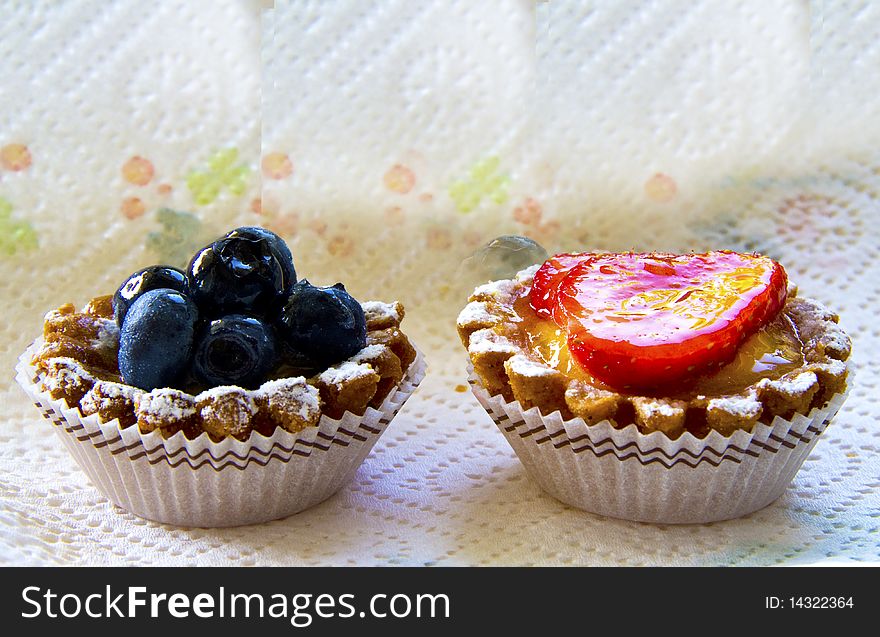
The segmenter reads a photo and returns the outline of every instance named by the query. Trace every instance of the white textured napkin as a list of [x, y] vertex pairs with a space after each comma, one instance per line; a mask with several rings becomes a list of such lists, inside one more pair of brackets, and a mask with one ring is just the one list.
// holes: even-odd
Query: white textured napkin
[[[875, 318], [880, 291], [876, 230], [880, 215], [880, 51], [874, 44], [880, 7], [791, 1], [610, 3], [440, 0], [410, 1], [278, 0], [270, 11], [255, 1], [192, 2], [161, 0], [147, 13], [139, 2], [4, 3], [0, 11], [0, 296], [7, 309], [0, 358], [8, 371], [0, 419], [0, 561], [19, 564], [772, 564], [879, 560], [880, 544], [876, 521], [880, 475], [876, 357], [880, 344]], [[756, 249], [781, 260], [804, 293], [838, 310], [854, 341], [855, 387], [785, 496], [768, 508], [739, 520], [702, 526], [664, 527], [604, 519], [566, 507], [540, 491], [465, 386], [467, 357], [454, 332], [454, 317], [480, 275], [458, 265], [485, 241], [504, 233], [532, 235], [551, 252], [574, 249]], [[130, 271], [156, 261], [183, 263], [191, 251], [230, 226], [263, 223], [291, 241], [299, 274], [319, 283], [342, 281], [358, 298], [399, 299], [407, 306], [406, 328], [429, 360], [429, 375], [348, 486], [322, 505], [286, 520], [233, 530], [182, 530], [149, 523], [114, 508], [94, 490], [11, 378], [13, 365], [51, 307], [112, 291]]]

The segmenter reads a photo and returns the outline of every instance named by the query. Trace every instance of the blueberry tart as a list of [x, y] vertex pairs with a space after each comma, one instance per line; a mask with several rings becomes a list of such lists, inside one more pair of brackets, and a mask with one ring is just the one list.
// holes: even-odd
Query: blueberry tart
[[[115, 503], [145, 518], [187, 526], [228, 526], [284, 517], [327, 498], [346, 482], [424, 375], [424, 362], [401, 328], [405, 308], [398, 302], [359, 302], [339, 283], [324, 288], [298, 278], [290, 249], [280, 237], [260, 227], [236, 228], [196, 253], [185, 270], [162, 265], [150, 266], [130, 275], [112, 295], [96, 297], [78, 312], [70, 303], [46, 314], [42, 336], [22, 355], [17, 378], [58, 432], [91, 479]], [[241, 481], [246, 472], [265, 489], [244, 497], [242, 490], [254, 486]], [[215, 490], [213, 500], [204, 496], [208, 488]]]

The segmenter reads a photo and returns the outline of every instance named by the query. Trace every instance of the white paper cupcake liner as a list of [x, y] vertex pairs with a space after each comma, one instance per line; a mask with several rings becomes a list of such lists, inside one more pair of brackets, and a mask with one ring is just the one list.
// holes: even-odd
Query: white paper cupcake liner
[[23, 352], [16, 367], [16, 379], [40, 411], [54, 426], [54, 430], [93, 484], [113, 503], [143, 518], [183, 527], [224, 527], [251, 524], [287, 517], [324, 501], [347, 483], [423, 378], [427, 367], [420, 352], [401, 382], [377, 410], [369, 407], [362, 417], [348, 412], [339, 421], [323, 415], [317, 425], [294, 434], [279, 427], [269, 438], [254, 431], [247, 442], [231, 438], [214, 443], [204, 434], [191, 441], [180, 432], [165, 440], [158, 432], [141, 433], [137, 425], [121, 429], [117, 419], [102, 424], [97, 414], [86, 417], [62, 400], [55, 400], [37, 384], [37, 371], [30, 363], [36, 343]]
[[524, 411], [518, 402], [508, 402], [500, 395], [490, 396], [471, 368], [469, 380], [473, 393], [497, 425], [532, 478], [549, 494], [568, 505], [601, 515], [636, 521], [672, 524], [703, 523], [739, 517], [763, 508], [781, 496], [844, 401], [849, 389], [833, 396], [824, 407], [814, 409], [807, 415], [796, 414], [790, 421], [777, 416], [769, 425], [760, 423], [750, 432], [740, 430], [727, 437], [714, 430], [703, 440], [687, 432], [674, 441], [661, 432], [642, 434], [634, 424], [618, 430], [607, 420], [589, 426], [581, 417], [564, 421], [558, 411], [543, 417], [536, 407]]

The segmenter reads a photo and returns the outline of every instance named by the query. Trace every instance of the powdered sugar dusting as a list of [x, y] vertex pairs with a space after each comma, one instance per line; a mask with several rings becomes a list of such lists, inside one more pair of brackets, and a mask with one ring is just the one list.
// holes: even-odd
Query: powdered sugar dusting
[[468, 352], [472, 354], [477, 354], [493, 352], [494, 353], [517, 353], [519, 350], [511, 341], [489, 329], [484, 329], [473, 332], [470, 336]]
[[131, 386], [110, 381], [97, 381], [88, 393], [80, 400], [80, 405], [84, 413], [105, 413], [113, 409], [120, 404], [133, 405], [139, 394], [144, 393], [139, 389]]
[[745, 419], [753, 419], [759, 416], [762, 410], [762, 405], [752, 394], [743, 396], [730, 396], [713, 399], [709, 401], [708, 408], [709, 411], [720, 411]]
[[70, 315], [66, 312], [62, 312], [58, 309], [53, 309], [44, 314], [44, 323], [56, 323], [61, 320], [63, 316]]
[[669, 418], [679, 416], [684, 412], [685, 403], [680, 401], [666, 400], [655, 400], [644, 398], [637, 400], [633, 399], [633, 405], [645, 419], [651, 419], [659, 417], [664, 417]]
[[457, 323], [458, 327], [466, 327], [476, 325], [493, 325], [499, 323], [501, 319], [490, 312], [486, 302], [479, 301], [475, 301], [467, 304], [458, 316]]
[[319, 375], [319, 381], [326, 385], [332, 385], [340, 387], [353, 380], [375, 374], [371, 366], [364, 363], [357, 363], [353, 361], [346, 361], [338, 366], [329, 368]]
[[560, 375], [558, 371], [550, 367], [536, 362], [523, 355], [519, 354], [510, 358], [505, 364], [511, 374], [527, 377], [546, 377]]
[[239, 387], [225, 386], [220, 386], [201, 393], [196, 398], [202, 418], [202, 425], [206, 431], [215, 435], [235, 435], [245, 433], [252, 418], [257, 412], [257, 405], [251, 393]]
[[227, 385], [222, 385], [216, 387], [210, 388], [201, 392], [195, 397], [195, 401], [199, 403], [206, 402], [210, 400], [214, 400], [227, 398], [231, 395], [245, 397], [249, 397], [250, 391], [237, 386]]
[[54, 389], [72, 384], [80, 384], [84, 382], [92, 383], [96, 380], [92, 377], [79, 362], [74, 359], [66, 357], [56, 357], [49, 360], [46, 365], [49, 373], [43, 376], [42, 381], [45, 386], [50, 389]]
[[503, 279], [501, 280], [493, 281], [479, 286], [475, 289], [472, 296], [475, 298], [486, 298], [495, 299], [511, 295], [514, 292], [516, 285], [514, 281], [509, 279]]
[[842, 361], [834, 359], [830, 359], [827, 363], [821, 364], [813, 364], [812, 367], [817, 370], [820, 370], [831, 376], [837, 377], [841, 377], [845, 375], [847, 371], [846, 363]]
[[118, 349], [119, 343], [119, 330], [115, 321], [98, 317], [95, 321], [98, 327], [96, 336], [91, 342], [91, 347], [100, 351], [114, 351]]
[[59, 356], [55, 358], [50, 358], [46, 366], [50, 370], [54, 372], [56, 376], [63, 377], [70, 379], [74, 378], [81, 379], [94, 380], [91, 374], [89, 374], [79, 361], [73, 358], [69, 358], [66, 356]]
[[[216, 440], [231, 435], [243, 440], [252, 429], [264, 433], [276, 426], [295, 432], [318, 424], [324, 407], [331, 408], [335, 400], [333, 393], [323, 398], [316, 381], [302, 376], [279, 378], [265, 382], [258, 388], [253, 390], [231, 385], [209, 388], [196, 395], [167, 387], [148, 392], [125, 383], [119, 376], [114, 360], [119, 347], [119, 330], [115, 322], [107, 317], [107, 308], [97, 304], [78, 314], [71, 303], [45, 313], [42, 350], [36, 342], [36, 354], [31, 355], [32, 380], [42, 392], [50, 393], [53, 401], [62, 398], [86, 411], [103, 412], [101, 416], [126, 418], [127, 426], [136, 422], [143, 433], [166, 425], [182, 425], [186, 437], [200, 429]], [[347, 361], [324, 371], [319, 377], [326, 384], [344, 389], [349, 382], [366, 383], [377, 381], [380, 376], [369, 363], [373, 361], [378, 367], [390, 360], [393, 344], [374, 342], [359, 351]], [[401, 302], [368, 301], [362, 306], [368, 319], [368, 330], [401, 339], [398, 327], [405, 315]], [[52, 356], [59, 349], [64, 352], [73, 351], [76, 358]], [[65, 350], [54, 345], [59, 340], [72, 345]], [[164, 435], [179, 430], [180, 426], [162, 430]]]
[[814, 299], [800, 298], [802, 305], [808, 308], [807, 312], [812, 319], [819, 321], [835, 322], [837, 319], [837, 315], [820, 302]]
[[194, 397], [184, 392], [168, 388], [161, 388], [141, 395], [136, 404], [138, 414], [162, 420], [177, 421], [192, 417], [197, 411]]
[[108, 381], [97, 381], [95, 385], [96, 391], [100, 391], [103, 396], [109, 398], [125, 398], [133, 401], [136, 395], [143, 392], [141, 389], [125, 384]]
[[797, 396], [806, 394], [819, 383], [815, 373], [810, 371], [801, 373], [792, 378], [788, 378], [784, 377], [778, 380], [762, 379], [755, 385], [760, 389], [772, 389], [779, 392], [793, 396]]
[[307, 384], [304, 377], [291, 377], [268, 382], [255, 392], [257, 396], [266, 400], [270, 409], [277, 409], [294, 413], [304, 420], [309, 421], [314, 420], [319, 417], [321, 412], [319, 394], [317, 389]]
[[[791, 322], [803, 347], [804, 358], [800, 366], [781, 378], [753, 378], [750, 383], [722, 389], [731, 393], [725, 396], [685, 393], [659, 399], [655, 396], [636, 396], [611, 392], [607, 396], [632, 405], [638, 412], [637, 424], [642, 427], [642, 420], [651, 422], [646, 427], [654, 428], [656, 423], [669, 423], [669, 428], [662, 428], [664, 432], [674, 434], [683, 431], [689, 409], [702, 419], [705, 410], [709, 412], [708, 427], [725, 433], [737, 428], [750, 429], [761, 414], [774, 416], [782, 403], [764, 390], [771, 388], [776, 392], [796, 396], [809, 396], [819, 388], [838, 387], [848, 371], [844, 362], [850, 355], [851, 339], [838, 324], [838, 316], [816, 301], [796, 297], [794, 289], [787, 302], [783, 319]], [[512, 301], [529, 286], [539, 265], [521, 271], [514, 280], [498, 281], [476, 288], [471, 301], [462, 311], [458, 320], [459, 333], [467, 340], [467, 348], [474, 362], [480, 354], [497, 353], [504, 363], [510, 382], [516, 376], [549, 376], [560, 371], [530, 357], [530, 346], [508, 338], [509, 332], [516, 332], [516, 317]], [[599, 391], [589, 384], [590, 390], [582, 389], [579, 382], [564, 375], [567, 383], [566, 398], [574, 404], [587, 403], [586, 398]], [[496, 298], [510, 290], [514, 299]], [[768, 400], [767, 407], [759, 398]]]
[[383, 354], [383, 352], [389, 349], [385, 344], [373, 344], [365, 347], [349, 359], [349, 361], [357, 363], [363, 363], [375, 359]]
[[198, 403], [208, 403], [225, 400], [229, 400], [231, 398], [239, 400], [248, 405], [251, 409], [255, 410], [256, 408], [251, 392], [240, 387], [234, 386], [218, 386], [204, 391], [197, 395], [194, 400]]
[[849, 353], [851, 346], [851, 340], [844, 330], [837, 324], [831, 323], [826, 326], [825, 332], [821, 340], [826, 349], [842, 355]]
[[399, 308], [401, 307], [398, 302], [388, 303], [377, 301], [368, 301], [361, 304], [363, 310], [368, 323], [377, 322], [387, 320], [399, 324], [402, 318]]
[[519, 283], [528, 283], [532, 281], [536, 273], [540, 268], [544, 264], [535, 264], [524, 269], [517, 273], [514, 280]]

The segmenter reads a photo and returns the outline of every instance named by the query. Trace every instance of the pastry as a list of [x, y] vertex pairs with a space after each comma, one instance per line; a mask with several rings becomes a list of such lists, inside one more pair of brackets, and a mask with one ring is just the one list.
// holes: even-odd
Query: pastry
[[[32, 360], [53, 400], [63, 399], [86, 415], [97, 414], [104, 422], [118, 418], [123, 428], [139, 422], [142, 431], [158, 431], [167, 437], [181, 431], [191, 438], [206, 432], [214, 441], [230, 435], [245, 441], [255, 428], [267, 436], [278, 426], [294, 432], [316, 424], [323, 413], [337, 419], [349, 411], [361, 416], [368, 406], [378, 407], [396, 386], [415, 357], [415, 350], [399, 327], [406, 313], [401, 303], [366, 302], [362, 307], [340, 284], [327, 288], [315, 287], [305, 280], [296, 281], [291, 256], [279, 238], [263, 230], [266, 240], [256, 243], [242, 237], [254, 229], [239, 229], [228, 234], [222, 249], [215, 244], [198, 252], [187, 273], [168, 266], [150, 266], [131, 275], [114, 295], [96, 297], [78, 313], [70, 303], [46, 314], [42, 343]], [[270, 245], [275, 249], [251, 256], [268, 274], [253, 271], [236, 279], [215, 255], [224, 250], [240, 260]]]
[[[702, 254], [575, 253], [558, 255], [511, 278], [477, 287], [458, 318], [458, 333], [470, 356], [473, 372], [472, 383], [480, 398], [491, 399], [495, 416], [504, 404], [504, 427], [530, 419], [549, 433], [532, 435], [532, 440], [551, 447], [563, 441], [564, 431], [575, 432], [589, 444], [591, 430], [598, 436], [591, 454], [579, 454], [580, 465], [602, 453], [626, 460], [627, 450], [644, 460], [662, 448], [668, 457], [661, 463], [673, 466], [690, 454], [687, 465], [722, 458], [742, 460], [736, 442], [753, 439], [788, 422], [826, 412], [846, 390], [851, 341], [838, 324], [838, 316], [814, 300], [799, 297], [781, 265], [764, 256], [719, 251]], [[585, 447], [577, 442], [560, 445], [561, 453]], [[619, 431], [613, 445], [608, 443], [609, 430]], [[703, 510], [694, 517], [727, 515]], [[571, 496], [587, 509], [592, 505], [580, 496]], [[627, 517], [624, 506], [609, 513]], [[824, 428], [825, 416], [815, 428]], [[549, 429], [558, 437], [551, 441]]]
[[[59, 429], [98, 452], [125, 453], [135, 461], [147, 457], [148, 464], [133, 471], [162, 472], [166, 492], [182, 489], [174, 484], [187, 479], [184, 466], [197, 472], [207, 462], [218, 471], [217, 490], [232, 482], [235, 471], [266, 472], [278, 461], [298, 467], [314, 483], [309, 494], [290, 491], [261, 509], [252, 502], [193, 514], [178, 507], [168, 511], [167, 495], [136, 493], [142, 487], [124, 478], [125, 497], [118, 488], [107, 493], [115, 502], [143, 516], [177, 524], [219, 526], [283, 517], [328, 496], [343, 484], [422, 378], [425, 366], [400, 326], [406, 312], [400, 302], [357, 302], [341, 284], [320, 288], [297, 276], [289, 248], [278, 236], [261, 228], [238, 228], [196, 253], [186, 270], [154, 265], [131, 274], [113, 295], [97, 296], [78, 312], [70, 303], [46, 314], [42, 337], [29, 349], [18, 379]], [[99, 487], [111, 480], [84, 457], [81, 463]], [[242, 498], [238, 491], [247, 485], [240, 483], [221, 499]], [[255, 496], [254, 502], [273, 499], [271, 490]], [[146, 483], [144, 474], [134, 476], [139, 485]]]

